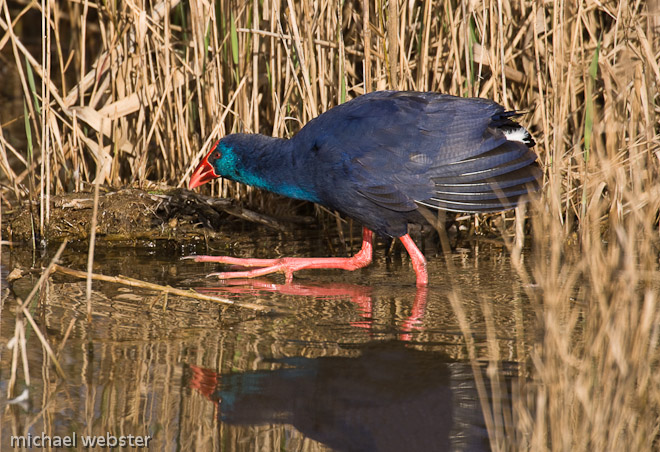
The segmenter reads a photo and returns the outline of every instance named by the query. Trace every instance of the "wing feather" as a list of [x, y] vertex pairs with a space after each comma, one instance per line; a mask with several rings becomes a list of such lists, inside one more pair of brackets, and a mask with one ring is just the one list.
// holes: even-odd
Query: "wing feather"
[[[329, 205], [342, 206], [340, 197], [346, 190], [338, 190], [336, 184], [343, 184], [378, 206], [394, 211], [405, 212], [417, 209], [418, 204], [452, 211], [475, 212], [502, 210], [515, 206], [522, 196], [537, 188], [540, 175], [535, 153], [529, 149], [533, 142], [528, 133], [517, 133], [515, 137], [525, 137], [522, 141], [509, 141], [506, 134], [521, 127], [511, 119], [516, 114], [491, 101], [478, 98], [463, 98], [435, 93], [424, 93], [383, 91], [364, 95], [331, 110], [309, 122], [316, 124], [311, 135], [312, 127], [305, 127], [292, 139], [313, 144], [299, 147], [315, 149], [313, 158], [325, 161], [321, 168], [333, 168], [333, 173], [342, 175], [329, 185], [319, 186], [318, 190]], [[328, 181], [319, 173], [318, 181]]]

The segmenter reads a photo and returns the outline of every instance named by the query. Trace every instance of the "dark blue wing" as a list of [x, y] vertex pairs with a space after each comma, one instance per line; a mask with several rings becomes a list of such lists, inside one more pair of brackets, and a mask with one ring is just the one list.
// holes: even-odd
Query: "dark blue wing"
[[[330, 169], [335, 178], [319, 177], [325, 185], [316, 187], [329, 205], [338, 204], [333, 198], [356, 192], [377, 205], [394, 211], [405, 212], [415, 210], [419, 204], [451, 211], [474, 212], [500, 210], [515, 206], [520, 196], [526, 194], [539, 178], [540, 170], [535, 163], [536, 156], [529, 148], [533, 143], [528, 133], [509, 118], [514, 115], [492, 101], [476, 98], [462, 98], [434, 93], [382, 91], [364, 95], [331, 110], [311, 121], [293, 139], [305, 144], [297, 147], [310, 150], [310, 157], [325, 163], [316, 167]], [[510, 131], [521, 132], [522, 140], [512, 141], [506, 137]]]

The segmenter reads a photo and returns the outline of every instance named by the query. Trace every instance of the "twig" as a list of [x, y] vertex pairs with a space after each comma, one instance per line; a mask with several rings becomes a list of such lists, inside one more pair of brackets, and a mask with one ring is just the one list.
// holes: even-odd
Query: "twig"
[[[267, 37], [272, 37], [287, 41], [291, 41], [293, 38], [288, 34], [283, 34], [250, 28], [237, 28], [236, 31], [240, 33], [250, 33]], [[337, 43], [325, 40], [315, 38], [312, 42], [316, 45], [333, 49], [337, 49], [340, 47]], [[360, 57], [364, 57], [365, 53], [361, 51], [349, 48], [345, 48], [346, 53]], [[383, 59], [383, 55], [376, 53], [372, 56]]]
[[[187, 290], [177, 289], [170, 286], [165, 286], [119, 275], [120, 276], [108, 276], [100, 274], [91, 273], [91, 278], [95, 280], [110, 282], [124, 285], [158, 291], [183, 297], [232, 305], [239, 307], [258, 311], [276, 313], [284, 312], [281, 308], [277, 308], [270, 306], [265, 306], [247, 302], [240, 302], [232, 300], [226, 298], [214, 297], [197, 293], [191, 290]], [[72, 269], [58, 265], [54, 265], [53, 270], [83, 279], [87, 278], [90, 273]]]
[[26, 310], [34, 296], [43, 284], [43, 283], [48, 277], [52, 271], [67, 244], [66, 238], [58, 250], [55, 255], [46, 269], [42, 274], [30, 293], [27, 297], [24, 303], [21, 304], [21, 309]]
[[50, 346], [37, 325], [28, 309], [29, 304], [31, 300], [51, 272], [57, 265], [55, 263], [59, 258], [65, 247], [67, 242], [65, 240], [58, 250], [55, 256], [50, 263], [29, 295], [24, 303], [19, 303], [22, 312], [32, 327], [53, 363], [58, 373], [62, 378], [66, 378], [66, 374], [64, 372]]
[[[86, 289], [87, 313], [87, 321], [91, 323], [92, 315], [92, 306], [91, 302], [92, 286], [91, 270], [93, 266], [96, 236], [96, 231], [98, 211], [99, 201], [99, 192], [100, 180], [108, 175], [102, 172], [101, 165], [97, 165], [96, 178], [94, 182], [94, 189], [93, 208], [90, 229], [90, 235], [88, 255], [87, 266]], [[100, 147], [102, 147], [102, 139], [100, 133], [98, 136]]]
[[220, 210], [228, 214], [242, 219], [248, 221], [261, 224], [276, 230], [285, 232], [291, 229], [286, 225], [271, 216], [247, 209], [239, 205], [235, 205], [234, 201], [223, 198], [217, 198], [192, 192], [188, 192], [183, 196], [188, 196], [191, 194], [201, 202], [205, 203], [217, 210]]

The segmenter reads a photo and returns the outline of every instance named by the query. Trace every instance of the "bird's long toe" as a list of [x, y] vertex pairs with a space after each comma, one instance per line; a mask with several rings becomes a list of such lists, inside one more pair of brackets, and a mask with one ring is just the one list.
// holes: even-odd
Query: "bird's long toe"
[[245, 271], [216, 272], [208, 274], [207, 277], [217, 277], [220, 279], [253, 278], [277, 272], [283, 272], [287, 274], [287, 280], [289, 280], [289, 272], [281, 262], [280, 264], [263, 267]]
[[228, 256], [195, 255], [193, 256], [186, 256], [181, 259], [192, 259], [196, 262], [210, 262], [228, 264], [246, 268], [263, 267], [267, 267], [275, 265], [278, 263], [279, 259], [269, 259], [247, 258], [239, 258]]

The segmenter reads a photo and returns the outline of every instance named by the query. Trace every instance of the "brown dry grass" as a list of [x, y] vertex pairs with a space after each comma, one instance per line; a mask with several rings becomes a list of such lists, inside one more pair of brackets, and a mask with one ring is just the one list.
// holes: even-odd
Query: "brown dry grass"
[[[351, 97], [377, 89], [429, 90], [494, 99], [507, 107], [527, 111], [522, 120], [536, 135], [540, 158], [546, 170], [544, 189], [532, 212], [536, 258], [531, 274], [525, 270], [519, 248], [512, 247], [521, 277], [529, 282], [529, 297], [538, 314], [542, 334], [531, 357], [532, 383], [521, 386], [513, 415], [516, 420], [516, 435], [492, 432], [494, 448], [514, 450], [648, 450], [658, 446], [660, 419], [658, 264], [658, 237], [660, 134], [660, 2], [572, 1], [343, 1], [172, 1], [147, 4], [76, 1], [29, 3], [0, 1], [0, 47], [16, 75], [25, 100], [26, 149], [15, 149], [2, 132], [14, 118], [5, 118], [0, 126], [0, 168], [3, 174], [3, 191], [37, 202], [36, 225], [44, 228], [51, 194], [78, 188], [94, 179], [113, 185], [160, 180], [181, 184], [211, 141], [228, 132], [242, 131], [289, 136], [314, 116]], [[41, 53], [27, 49], [19, 32], [29, 10], [42, 11], [48, 23]], [[222, 194], [246, 195], [247, 189], [225, 183], [219, 188]]]

